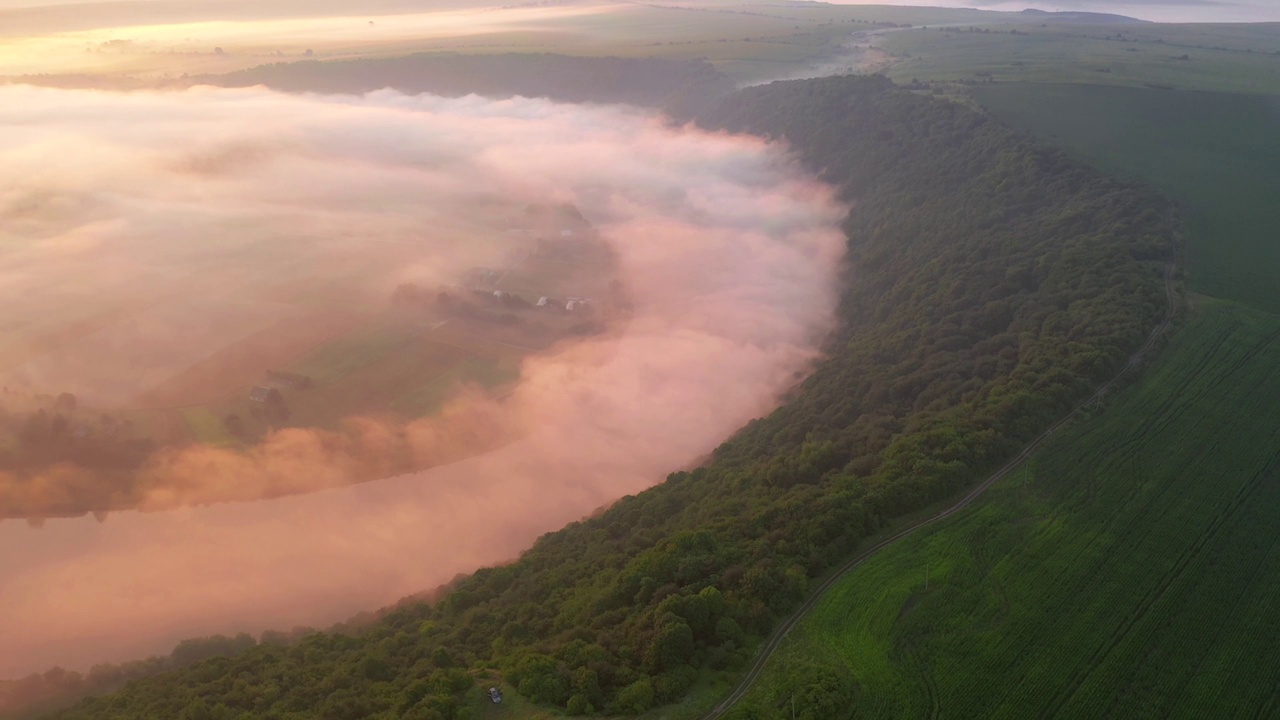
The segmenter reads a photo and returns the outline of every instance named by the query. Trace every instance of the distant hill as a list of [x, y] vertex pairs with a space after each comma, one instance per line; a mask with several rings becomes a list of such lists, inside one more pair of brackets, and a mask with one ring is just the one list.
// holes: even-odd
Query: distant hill
[[1042, 22], [1060, 22], [1078, 24], [1100, 25], [1113, 24], [1150, 24], [1149, 21], [1117, 14], [1076, 11], [1064, 11], [1052, 12], [1031, 8], [1021, 11], [1032, 20]]

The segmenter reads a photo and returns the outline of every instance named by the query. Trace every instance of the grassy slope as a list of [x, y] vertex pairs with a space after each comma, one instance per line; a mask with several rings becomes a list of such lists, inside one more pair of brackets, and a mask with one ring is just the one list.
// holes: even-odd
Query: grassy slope
[[860, 691], [849, 713], [857, 717], [1271, 717], [1280, 711], [1280, 670], [1267, 648], [1280, 629], [1280, 548], [1274, 544], [1274, 509], [1280, 502], [1280, 481], [1275, 472], [1280, 409], [1270, 399], [1280, 394], [1280, 290], [1273, 279], [1280, 268], [1280, 249], [1272, 242], [1280, 208], [1275, 102], [1268, 98], [1068, 85], [998, 85], [976, 88], [975, 97], [1003, 119], [1080, 153], [1108, 170], [1147, 179], [1185, 204], [1191, 231], [1189, 254], [1192, 287], [1230, 300], [1198, 297], [1190, 320], [1151, 370], [1099, 417], [1075, 425], [972, 510], [885, 551], [841, 582], [789, 639], [742, 707], [743, 716], [788, 717], [793, 694], [801, 716], [814, 667], [837, 668], [857, 682]]

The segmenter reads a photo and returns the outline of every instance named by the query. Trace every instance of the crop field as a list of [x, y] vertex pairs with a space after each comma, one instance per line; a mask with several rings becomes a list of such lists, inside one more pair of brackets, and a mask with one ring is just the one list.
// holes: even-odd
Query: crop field
[[767, 717], [789, 717], [792, 695], [801, 718], [830, 691], [813, 687], [818, 668], [842, 676], [853, 717], [1269, 717], [1280, 711], [1280, 666], [1271, 643], [1280, 633], [1280, 547], [1273, 529], [1280, 488], [1276, 450], [1280, 428], [1280, 318], [1233, 303], [1200, 298], [1192, 322], [1175, 337], [1163, 358], [1101, 415], [1074, 424], [964, 514], [893, 545], [844, 578], [787, 640], [745, 702]]
[[975, 99], [1005, 123], [1027, 130], [1048, 143], [1064, 147], [1105, 170], [1150, 183], [1183, 207], [1190, 225], [1188, 266], [1192, 288], [1207, 295], [1237, 300], [1273, 312], [1280, 312], [1280, 244], [1275, 241], [1280, 223], [1280, 98], [1218, 93], [1182, 92], [1083, 85], [994, 84], [972, 88]]
[[960, 26], [940, 25], [885, 34], [879, 44], [896, 59], [887, 74], [901, 83], [915, 79], [932, 81], [1089, 83], [1111, 85], [1265, 94], [1280, 93], [1280, 28], [1235, 30], [1229, 27], [1165, 25], [1077, 26], [1056, 24], [1043, 27], [1037, 24]]

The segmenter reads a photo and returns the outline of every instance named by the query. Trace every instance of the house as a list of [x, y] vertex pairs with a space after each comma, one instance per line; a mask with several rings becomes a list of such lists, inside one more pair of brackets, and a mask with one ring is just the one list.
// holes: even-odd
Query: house
[[255, 386], [250, 391], [248, 396], [249, 400], [259, 403], [265, 403], [270, 395], [272, 388], [261, 386]]

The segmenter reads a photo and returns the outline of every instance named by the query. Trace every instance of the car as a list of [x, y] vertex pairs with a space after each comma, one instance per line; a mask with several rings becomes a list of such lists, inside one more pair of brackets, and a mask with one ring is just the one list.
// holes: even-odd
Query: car
[[493, 703], [497, 704], [502, 702], [502, 695], [498, 688], [492, 686], [489, 690], [489, 695]]

